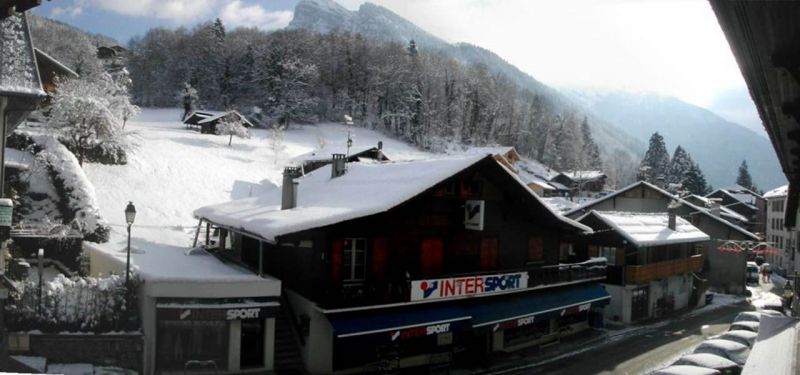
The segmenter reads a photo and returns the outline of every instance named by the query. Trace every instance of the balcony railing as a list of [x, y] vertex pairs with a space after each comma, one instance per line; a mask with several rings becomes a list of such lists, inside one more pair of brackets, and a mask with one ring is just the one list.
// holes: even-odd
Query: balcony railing
[[[331, 309], [410, 302], [411, 280], [383, 281], [369, 281], [350, 283], [327, 284], [314, 288], [317, 293], [316, 298], [321, 307]], [[455, 278], [521, 272], [527, 272], [529, 276], [528, 283], [528, 288], [546, 288], [571, 283], [593, 280], [604, 280], [606, 276], [606, 261], [602, 258], [595, 258], [591, 260], [580, 263], [543, 266], [531, 266], [520, 269], [506, 269], [463, 274], [454, 274], [428, 278], [433, 279]]]
[[677, 275], [702, 270], [704, 263], [703, 255], [695, 255], [688, 258], [677, 259], [644, 265], [631, 265], [625, 266], [625, 284], [641, 284], [656, 280], [662, 279], [673, 275]]

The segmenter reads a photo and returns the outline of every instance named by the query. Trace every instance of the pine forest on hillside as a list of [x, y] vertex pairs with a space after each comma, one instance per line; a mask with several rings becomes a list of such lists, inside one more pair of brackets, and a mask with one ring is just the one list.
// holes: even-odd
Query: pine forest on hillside
[[586, 118], [576, 113], [556, 111], [544, 96], [519, 87], [503, 75], [493, 74], [483, 65], [464, 65], [443, 55], [418, 48], [413, 41], [406, 45], [368, 40], [357, 34], [318, 34], [300, 30], [267, 33], [253, 29], [226, 30], [223, 24], [218, 20], [190, 30], [153, 29], [141, 38], [132, 39], [129, 68], [133, 82], [132, 93], [135, 101], [142, 106], [176, 106], [176, 94], [186, 81], [197, 90], [200, 106], [207, 109], [236, 109], [267, 127], [295, 122], [341, 121], [344, 115], [352, 116], [356, 124], [384, 131], [427, 150], [444, 151], [453, 141], [467, 145], [513, 145], [523, 154], [534, 158], [557, 170], [600, 168], [600, 151], [592, 138]]

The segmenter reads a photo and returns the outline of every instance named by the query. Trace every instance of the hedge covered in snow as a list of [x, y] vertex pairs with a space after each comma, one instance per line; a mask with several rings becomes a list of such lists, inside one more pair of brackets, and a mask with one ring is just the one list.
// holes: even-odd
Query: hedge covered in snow
[[20, 291], [11, 293], [9, 302], [6, 306], [6, 324], [11, 331], [23, 331], [38, 330], [44, 332], [91, 332], [98, 333], [116, 331], [136, 331], [140, 329], [138, 310], [137, 290], [140, 284], [138, 278], [132, 278], [130, 289], [125, 289], [125, 277], [114, 275], [104, 278], [82, 277], [67, 278], [63, 275], [59, 275], [51, 281], [43, 282], [41, 302], [38, 283], [34, 281], [25, 281], [20, 284]]
[[86, 240], [96, 242], [107, 242], [110, 229], [101, 216], [100, 211], [95, 195], [94, 187], [88, 179], [73, 153], [54, 137], [46, 135], [33, 135], [32, 140], [42, 149], [36, 154], [35, 162], [45, 166], [50, 173], [56, 190], [61, 198], [59, 205], [61, 210], [64, 215], [65, 223], [73, 222], [78, 225]]

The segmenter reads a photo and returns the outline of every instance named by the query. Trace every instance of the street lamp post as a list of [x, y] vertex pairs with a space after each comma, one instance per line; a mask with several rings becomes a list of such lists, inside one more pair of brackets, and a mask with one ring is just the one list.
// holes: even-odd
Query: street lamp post
[[132, 202], [129, 202], [125, 210], [125, 215], [127, 226], [127, 232], [128, 236], [127, 241], [127, 250], [126, 273], [126, 288], [129, 284], [130, 276], [130, 270], [131, 232], [131, 226], [135, 220], [136, 212], [135, 208]]

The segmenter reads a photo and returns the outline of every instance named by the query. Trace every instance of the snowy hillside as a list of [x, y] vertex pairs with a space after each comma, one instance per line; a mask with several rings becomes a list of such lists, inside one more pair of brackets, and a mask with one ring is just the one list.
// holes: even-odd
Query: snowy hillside
[[128, 165], [85, 164], [84, 168], [88, 177], [95, 187], [97, 200], [103, 217], [108, 221], [112, 229], [109, 247], [123, 249], [126, 236], [124, 210], [129, 200], [136, 206], [137, 214], [132, 234], [134, 245], [156, 245], [190, 246], [193, 232], [191, 227], [197, 224], [192, 215], [193, 210], [202, 206], [254, 195], [267, 189], [275, 189], [282, 181], [282, 169], [291, 158], [318, 148], [321, 140], [331, 149], [339, 149], [338, 145], [346, 142], [348, 130], [352, 131], [353, 147], [373, 146], [382, 140], [385, 154], [393, 160], [412, 159], [429, 156], [403, 143], [392, 140], [377, 132], [335, 124], [295, 127], [284, 133], [284, 150], [276, 157], [270, 145], [270, 132], [262, 129], [251, 130], [251, 139], [233, 139], [233, 146], [228, 146], [228, 137], [203, 134], [185, 128], [179, 120], [180, 111], [172, 109], [145, 109], [139, 117], [130, 122], [126, 129], [136, 132], [137, 149], [129, 157]]

